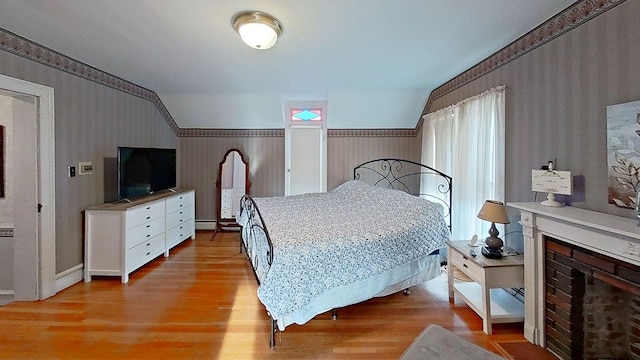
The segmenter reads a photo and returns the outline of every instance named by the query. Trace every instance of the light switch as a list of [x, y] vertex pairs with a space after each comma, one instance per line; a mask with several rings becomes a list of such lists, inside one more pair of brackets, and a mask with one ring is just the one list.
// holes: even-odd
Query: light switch
[[68, 176], [71, 177], [75, 177], [76, 175], [76, 167], [74, 166], [69, 166], [68, 169]]

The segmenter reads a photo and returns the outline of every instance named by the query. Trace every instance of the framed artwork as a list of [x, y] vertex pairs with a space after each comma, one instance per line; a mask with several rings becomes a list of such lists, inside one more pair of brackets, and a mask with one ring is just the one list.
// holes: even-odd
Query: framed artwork
[[607, 106], [607, 136], [608, 202], [618, 207], [632, 209], [636, 207], [636, 195], [640, 187], [640, 100], [632, 102]]
[[5, 145], [5, 137], [4, 139], [5, 133], [5, 126], [0, 126], [0, 198], [4, 198], [5, 196], [5, 177], [4, 170], [5, 166], [4, 161], [5, 157], [5, 153], [4, 149]]

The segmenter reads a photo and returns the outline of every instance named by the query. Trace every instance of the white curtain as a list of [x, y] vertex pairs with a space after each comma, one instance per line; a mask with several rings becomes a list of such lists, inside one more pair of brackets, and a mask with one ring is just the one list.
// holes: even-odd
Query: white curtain
[[[487, 236], [491, 224], [476, 217], [485, 200], [496, 200], [504, 202], [505, 194], [505, 86], [499, 86], [446, 108], [424, 116], [422, 147], [422, 163], [448, 174], [453, 177], [452, 222], [452, 239], [460, 240], [469, 239], [476, 233], [481, 240]], [[422, 192], [442, 197], [432, 191], [433, 183], [424, 177], [422, 183]], [[504, 236], [504, 225], [498, 231]]]

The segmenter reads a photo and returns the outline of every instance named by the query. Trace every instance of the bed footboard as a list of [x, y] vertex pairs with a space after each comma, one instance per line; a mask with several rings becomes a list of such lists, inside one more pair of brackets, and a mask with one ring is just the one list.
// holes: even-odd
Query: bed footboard
[[239, 222], [242, 227], [240, 245], [240, 251], [244, 248], [251, 265], [258, 284], [259, 284], [269, 270], [273, 260], [273, 245], [267, 229], [261, 214], [254, 200], [249, 195], [245, 195], [241, 198], [240, 211], [238, 217]]
[[[238, 222], [242, 227], [240, 245], [240, 253], [244, 248], [251, 265], [256, 280], [259, 285], [268, 272], [273, 260], [273, 244], [270, 237], [262, 216], [255, 201], [249, 195], [245, 195], [241, 198], [240, 211], [237, 217]], [[277, 321], [269, 314], [271, 318], [270, 322], [271, 327], [269, 343], [270, 347], [275, 347], [275, 333], [277, 329]]]

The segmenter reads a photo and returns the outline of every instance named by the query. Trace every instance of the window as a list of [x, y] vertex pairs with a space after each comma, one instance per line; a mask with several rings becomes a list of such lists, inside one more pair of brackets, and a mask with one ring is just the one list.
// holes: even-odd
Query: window
[[[446, 108], [424, 116], [422, 147], [422, 163], [431, 166], [452, 176], [453, 180], [452, 219], [452, 239], [469, 239], [476, 233], [481, 239], [487, 235], [490, 224], [477, 218], [477, 214], [486, 199], [505, 201], [505, 86], [500, 86]], [[425, 183], [424, 192], [430, 187]], [[504, 229], [500, 229], [501, 234], [505, 234]]]
[[322, 109], [320, 108], [305, 109], [301, 108], [290, 108], [290, 120], [293, 121], [322, 121]]

